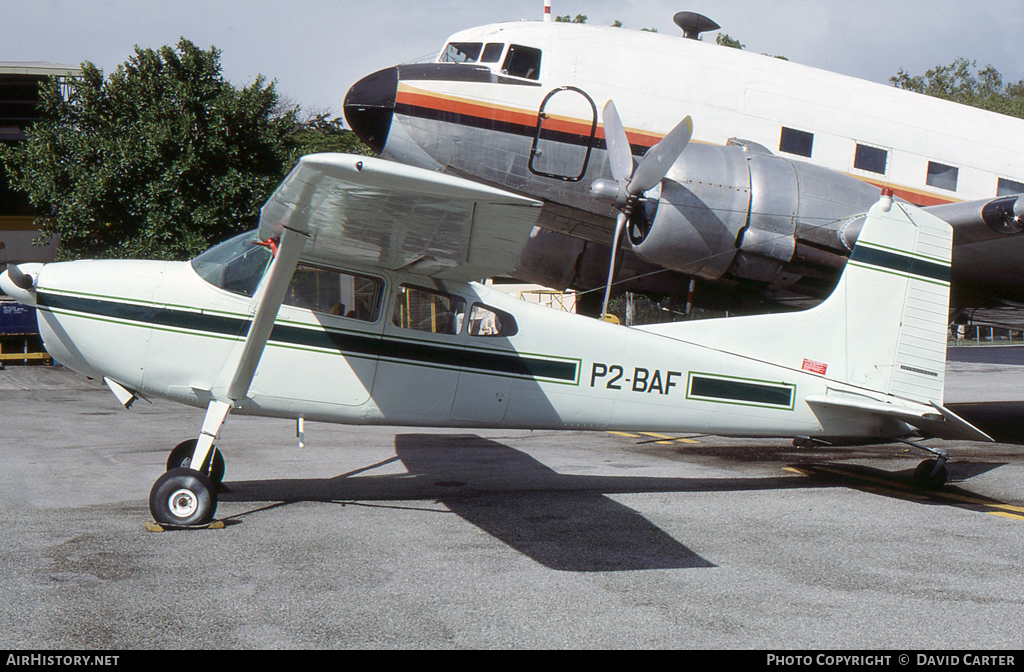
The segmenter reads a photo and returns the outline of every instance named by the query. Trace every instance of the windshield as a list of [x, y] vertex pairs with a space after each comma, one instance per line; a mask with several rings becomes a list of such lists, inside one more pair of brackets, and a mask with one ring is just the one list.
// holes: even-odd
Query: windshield
[[453, 42], [446, 45], [440, 56], [439, 62], [458, 63], [473, 62], [477, 61], [481, 51], [482, 43], [472, 43], [470, 42], [458, 43]]
[[191, 263], [193, 268], [201, 278], [219, 288], [246, 296], [252, 297], [268, 266], [272, 255], [268, 247], [255, 244], [257, 232], [251, 231], [232, 238], [209, 249], [193, 259]]

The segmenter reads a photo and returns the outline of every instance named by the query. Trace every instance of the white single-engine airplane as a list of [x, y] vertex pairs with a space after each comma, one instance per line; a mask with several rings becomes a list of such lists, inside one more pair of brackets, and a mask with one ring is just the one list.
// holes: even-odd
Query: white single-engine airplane
[[[937, 217], [885, 195], [872, 207], [836, 289], [823, 303], [807, 311], [631, 328], [526, 303], [472, 281], [513, 269], [540, 212], [540, 202], [463, 179], [377, 159], [337, 154], [306, 155], [262, 208], [259, 230], [225, 241], [188, 262], [116, 260], [11, 265], [0, 277], [2, 291], [37, 309], [42, 339], [55, 360], [87, 376], [102, 378], [126, 407], [138, 396], [160, 397], [207, 409], [198, 438], [178, 444], [152, 489], [149, 506], [158, 524], [201, 526], [213, 518], [225, 462], [214, 445], [229, 412], [340, 423], [546, 429], [691, 431], [721, 435], [877, 440], [920, 436], [950, 439], [992, 440], [942, 406], [951, 240], [951, 227]], [[915, 479], [924, 486], [940, 487], [946, 478], [944, 450], [919, 446], [937, 456], [920, 464]]]
[[[384, 158], [474, 180], [544, 201], [537, 232], [525, 249], [514, 276], [550, 287], [588, 290], [603, 286], [617, 242], [616, 221], [626, 203], [593, 186], [616, 179], [607, 155], [609, 121], [601, 111], [607, 100], [615, 100], [635, 157], [662, 140], [685, 114], [693, 117], [694, 141], [674, 162], [664, 179], [646, 184], [628, 217], [627, 244], [615, 265], [620, 288], [685, 297], [697, 280], [696, 302], [724, 306], [747, 297], [823, 297], [829, 293], [851, 250], [864, 216], [882, 188], [891, 188], [899, 199], [922, 206], [954, 226], [952, 278], [954, 308], [991, 305], [998, 300], [1024, 301], [1022, 222], [1024, 183], [1024, 120], [696, 39], [618, 28], [554, 22], [520, 21], [471, 28], [451, 35], [432, 63], [403, 64], [370, 74], [351, 87], [344, 102], [345, 117], [354, 131]], [[719, 27], [702, 15], [681, 11], [674, 19], [688, 37]]]

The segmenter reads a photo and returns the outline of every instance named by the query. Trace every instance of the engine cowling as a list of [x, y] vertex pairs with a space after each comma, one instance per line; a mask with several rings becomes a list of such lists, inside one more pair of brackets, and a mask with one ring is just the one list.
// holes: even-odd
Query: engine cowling
[[658, 193], [649, 192], [646, 204], [635, 212], [629, 226], [630, 242], [637, 255], [655, 264], [708, 279], [744, 279], [780, 286], [798, 281], [806, 272], [831, 274], [841, 266], [849, 249], [842, 236], [843, 225], [867, 210], [878, 198], [878, 189], [852, 177], [805, 162], [777, 156], [757, 144], [732, 140], [728, 146], [690, 145], [663, 180]]

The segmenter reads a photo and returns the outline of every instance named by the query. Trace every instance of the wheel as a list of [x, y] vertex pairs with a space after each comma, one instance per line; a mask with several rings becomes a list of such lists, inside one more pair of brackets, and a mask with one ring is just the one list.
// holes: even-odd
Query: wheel
[[[191, 468], [191, 458], [197, 443], [197, 439], [189, 439], [178, 444], [171, 452], [168, 458], [166, 468], [169, 470], [179, 468]], [[220, 451], [215, 447], [213, 450], [213, 458], [212, 467], [210, 471], [209, 477], [214, 483], [219, 484], [223, 482], [225, 471], [225, 461]]]
[[937, 463], [937, 459], [928, 459], [921, 462], [915, 470], [913, 479], [916, 486], [925, 489], [936, 490], [942, 488], [947, 481], [948, 476], [948, 472], [944, 464], [933, 476], [932, 474]]
[[178, 526], [192, 526], [205, 525], [213, 519], [217, 505], [216, 486], [209, 478], [195, 470], [184, 468], [176, 468], [166, 472], [155, 482], [151, 490], [149, 503], [151, 512], [157, 523]]

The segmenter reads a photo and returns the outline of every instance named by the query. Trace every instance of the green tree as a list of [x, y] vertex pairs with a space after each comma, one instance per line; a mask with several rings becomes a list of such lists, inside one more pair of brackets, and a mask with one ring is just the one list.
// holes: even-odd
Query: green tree
[[719, 33], [716, 37], [716, 44], [727, 47], [743, 50], [745, 46], [737, 40], [724, 33]]
[[278, 97], [274, 85], [261, 78], [239, 90], [222, 77], [218, 49], [202, 50], [183, 38], [175, 48], [167, 46], [154, 50], [140, 48], [106, 80], [92, 63], [83, 63], [83, 77], [73, 82], [66, 99], [53, 79], [42, 88], [41, 120], [26, 132], [26, 141], [3, 149], [2, 157], [13, 186], [28, 193], [33, 206], [49, 215], [36, 221], [44, 236], [61, 234], [58, 258], [109, 257], [186, 258], [233, 233], [256, 227], [259, 209], [294, 160], [296, 109], [277, 111]]
[[[329, 111], [314, 111], [304, 115], [298, 115], [303, 118], [296, 122], [291, 131], [289, 140], [293, 144], [291, 165], [295, 163], [302, 155], [325, 152], [331, 152], [368, 155], [374, 155], [373, 151], [358, 139], [354, 132], [344, 128], [342, 117], [335, 116]], [[297, 111], [298, 107], [290, 108]]]
[[896, 76], [890, 77], [890, 82], [896, 87], [1012, 116], [1024, 118], [1024, 80], [1004, 85], [1002, 75], [990, 65], [978, 71], [975, 61], [958, 58], [948, 65], [941, 65], [926, 71], [925, 75], [911, 76], [901, 68]]
[[585, 24], [589, 18], [585, 15], [577, 14], [575, 18], [570, 19], [570, 15], [559, 16], [555, 16], [554, 21], [559, 22]]

